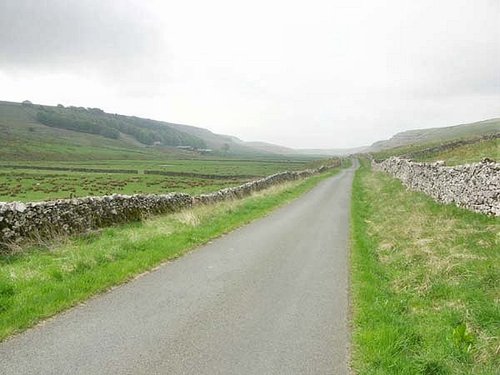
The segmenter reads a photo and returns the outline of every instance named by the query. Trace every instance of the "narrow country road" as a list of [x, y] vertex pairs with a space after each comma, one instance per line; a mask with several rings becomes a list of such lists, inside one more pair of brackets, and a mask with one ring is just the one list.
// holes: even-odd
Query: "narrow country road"
[[354, 168], [350, 169], [324, 181], [311, 191], [287, 206], [280, 208], [270, 215], [214, 241], [159, 269], [66, 312], [33, 329], [0, 344], [0, 375], [127, 374], [348, 374], [349, 333], [348, 326], [348, 247], [350, 194]]

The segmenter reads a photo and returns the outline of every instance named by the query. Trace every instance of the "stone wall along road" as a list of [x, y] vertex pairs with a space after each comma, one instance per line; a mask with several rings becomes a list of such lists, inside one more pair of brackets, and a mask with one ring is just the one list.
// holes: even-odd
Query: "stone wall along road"
[[372, 162], [373, 170], [386, 172], [402, 181], [405, 186], [412, 190], [423, 192], [441, 203], [452, 203], [460, 207], [473, 211], [495, 216], [500, 216], [500, 164], [486, 158], [482, 162], [455, 166], [445, 166], [444, 162], [426, 163], [414, 162], [410, 160], [396, 157], [392, 157], [380, 163]]

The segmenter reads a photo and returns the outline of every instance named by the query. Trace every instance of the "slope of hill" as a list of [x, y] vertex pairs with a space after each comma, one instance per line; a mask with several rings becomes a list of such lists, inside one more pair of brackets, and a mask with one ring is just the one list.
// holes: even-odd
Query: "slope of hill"
[[[241, 155], [264, 154], [280, 154], [279, 152], [265, 151], [252, 145], [253, 142], [245, 142], [234, 136], [213, 133], [210, 130], [189, 125], [170, 123], [166, 123], [168, 126], [186, 133], [203, 139], [209, 149], [219, 152], [225, 153], [229, 152], [235, 154]], [[275, 147], [281, 147], [280, 145]]]
[[420, 161], [426, 161], [445, 160], [449, 165], [473, 162], [478, 162], [484, 158], [499, 160], [500, 156], [500, 119], [492, 119], [484, 121], [450, 127], [421, 130], [413, 130], [397, 134], [389, 140], [375, 143], [369, 150], [372, 156], [377, 160], [383, 160], [393, 155]]
[[26, 109], [30, 114], [34, 114], [37, 121], [46, 126], [70, 130], [83, 133], [96, 134], [108, 138], [117, 139], [125, 135], [144, 145], [185, 146], [190, 146], [196, 148], [202, 148], [206, 147], [205, 142], [200, 138], [180, 131], [160, 122], [131, 116], [116, 115], [108, 114], [97, 108], [93, 108], [73, 107], [65, 108], [61, 106], [55, 107], [36, 106], [25, 105]]
[[476, 142], [455, 142], [451, 144], [445, 144], [444, 147], [424, 150], [417, 154], [409, 156], [417, 161], [428, 161], [445, 160], [447, 165], [454, 165], [478, 162], [483, 159], [488, 158], [496, 161], [500, 161], [500, 133], [496, 136], [491, 136], [478, 139]]
[[269, 143], [263, 142], [245, 142], [245, 145], [252, 147], [252, 148], [263, 152], [270, 153], [285, 155], [293, 154], [297, 154], [297, 150], [283, 146], [281, 146]]
[[500, 119], [496, 118], [477, 122], [446, 127], [410, 130], [398, 133], [388, 140], [380, 141], [376, 142], [369, 147], [368, 152], [374, 152], [406, 146], [428, 144], [437, 144], [455, 140], [471, 138], [500, 132]]
[[244, 142], [233, 136], [220, 135], [203, 128], [135, 117], [107, 113], [97, 108], [70, 107], [37, 105], [29, 102], [17, 103], [0, 101], [0, 160], [78, 160], [83, 158], [92, 160], [103, 159], [140, 159], [163, 158], [169, 155], [193, 156], [194, 154], [175, 148], [179, 146], [196, 149], [211, 149], [213, 154], [232, 156], [269, 156], [281, 154], [285, 147], [270, 145], [266, 148], [259, 146], [259, 143]]
[[36, 114], [17, 103], [0, 102], [0, 160], [71, 160], [88, 159], [92, 160], [99, 159], [138, 159], [151, 158], [155, 152], [151, 148], [147, 148], [129, 137], [120, 137], [116, 139], [109, 138], [94, 134], [77, 132], [70, 130], [46, 126], [37, 121]]

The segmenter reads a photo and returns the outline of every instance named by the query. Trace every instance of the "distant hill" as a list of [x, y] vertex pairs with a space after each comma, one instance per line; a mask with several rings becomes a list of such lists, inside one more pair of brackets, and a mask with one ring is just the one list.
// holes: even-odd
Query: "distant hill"
[[500, 119], [496, 118], [477, 122], [446, 127], [410, 130], [398, 133], [389, 139], [376, 142], [369, 147], [367, 151], [371, 152], [375, 152], [397, 148], [407, 146], [415, 146], [427, 144], [436, 144], [465, 139], [478, 137], [490, 134], [495, 134], [500, 132]]
[[442, 144], [446, 144], [463, 140], [479, 140], [491, 135], [500, 133], [500, 119], [496, 118], [477, 122], [452, 126], [436, 128], [410, 130], [398, 133], [389, 139], [375, 142], [370, 146], [352, 148], [336, 149], [297, 149], [295, 152], [302, 155], [327, 156], [346, 156], [361, 153], [373, 153], [382, 158], [391, 155], [400, 155], [426, 148]]
[[265, 152], [284, 155], [297, 154], [297, 150], [283, 146], [281, 146], [269, 143], [263, 142], [245, 142], [245, 145], [252, 147], [254, 149], [259, 150], [263, 152]]
[[107, 113], [98, 108], [92, 108], [37, 105], [27, 101], [20, 103], [0, 101], [0, 160], [77, 160], [81, 158], [95, 159], [162, 158], [169, 154], [191, 154], [185, 149], [208, 150], [214, 155], [239, 156], [269, 156], [287, 154], [292, 150], [284, 147], [256, 142], [245, 142], [233, 136], [216, 134], [206, 129], [193, 126], [177, 124], [130, 116]]
[[262, 142], [246, 142], [234, 136], [218, 134], [214, 133], [207, 129], [188, 125], [184, 125], [172, 123], [164, 123], [173, 128], [202, 139], [206, 144], [208, 148], [216, 151], [225, 153], [226, 151], [233, 154], [244, 155], [252, 155], [256, 154], [260, 155], [273, 154], [286, 154], [289, 152], [280, 152], [281, 149], [286, 149], [285, 147], [269, 144], [270, 148], [266, 149], [258, 145]]
[[363, 147], [349, 148], [327, 149], [297, 149], [296, 152], [302, 155], [327, 156], [346, 156], [358, 153], [363, 153], [369, 148], [366, 146]]

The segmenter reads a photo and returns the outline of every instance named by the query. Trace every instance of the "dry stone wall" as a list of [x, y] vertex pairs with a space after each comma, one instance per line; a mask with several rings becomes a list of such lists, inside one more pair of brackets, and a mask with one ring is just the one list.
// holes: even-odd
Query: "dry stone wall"
[[218, 202], [230, 199], [235, 199], [242, 198], [249, 195], [253, 192], [263, 190], [277, 184], [283, 183], [288, 181], [292, 181], [311, 176], [323, 170], [317, 169], [319, 170], [309, 170], [294, 172], [288, 172], [278, 173], [258, 180], [252, 181], [236, 187], [226, 188], [210, 194], [204, 194], [194, 197], [194, 203], [201, 203], [205, 204]]
[[27, 241], [38, 242], [58, 236], [82, 233], [92, 230], [117, 224], [140, 220], [144, 217], [156, 214], [163, 214], [182, 210], [196, 204], [206, 204], [245, 197], [254, 192], [268, 188], [273, 185], [308, 177], [340, 165], [340, 163], [335, 163], [325, 167], [303, 171], [279, 173], [235, 187], [223, 189], [213, 193], [194, 196], [178, 193], [151, 195], [137, 194], [132, 196], [115, 194], [110, 196], [67, 199], [43, 202], [25, 203], [18, 202], [6, 203], [0, 202], [0, 251], [6, 252], [16, 244], [20, 245]]
[[163, 195], [115, 195], [99, 197], [90, 197], [31, 203], [23, 203], [17, 202], [0, 204], [0, 248], [5, 248], [13, 244], [19, 244], [26, 240], [39, 241], [62, 235], [79, 233], [120, 223], [139, 220], [146, 214], [157, 214], [173, 212], [192, 205], [192, 197], [187, 194], [172, 193]]
[[441, 203], [453, 203], [460, 207], [473, 211], [495, 216], [500, 216], [500, 163], [485, 159], [480, 163], [467, 164], [456, 166], [445, 166], [444, 162], [426, 163], [414, 162], [410, 160], [396, 157], [392, 157], [380, 163], [372, 162], [372, 166], [374, 170], [386, 172], [402, 181], [405, 186], [412, 190], [423, 192]]

